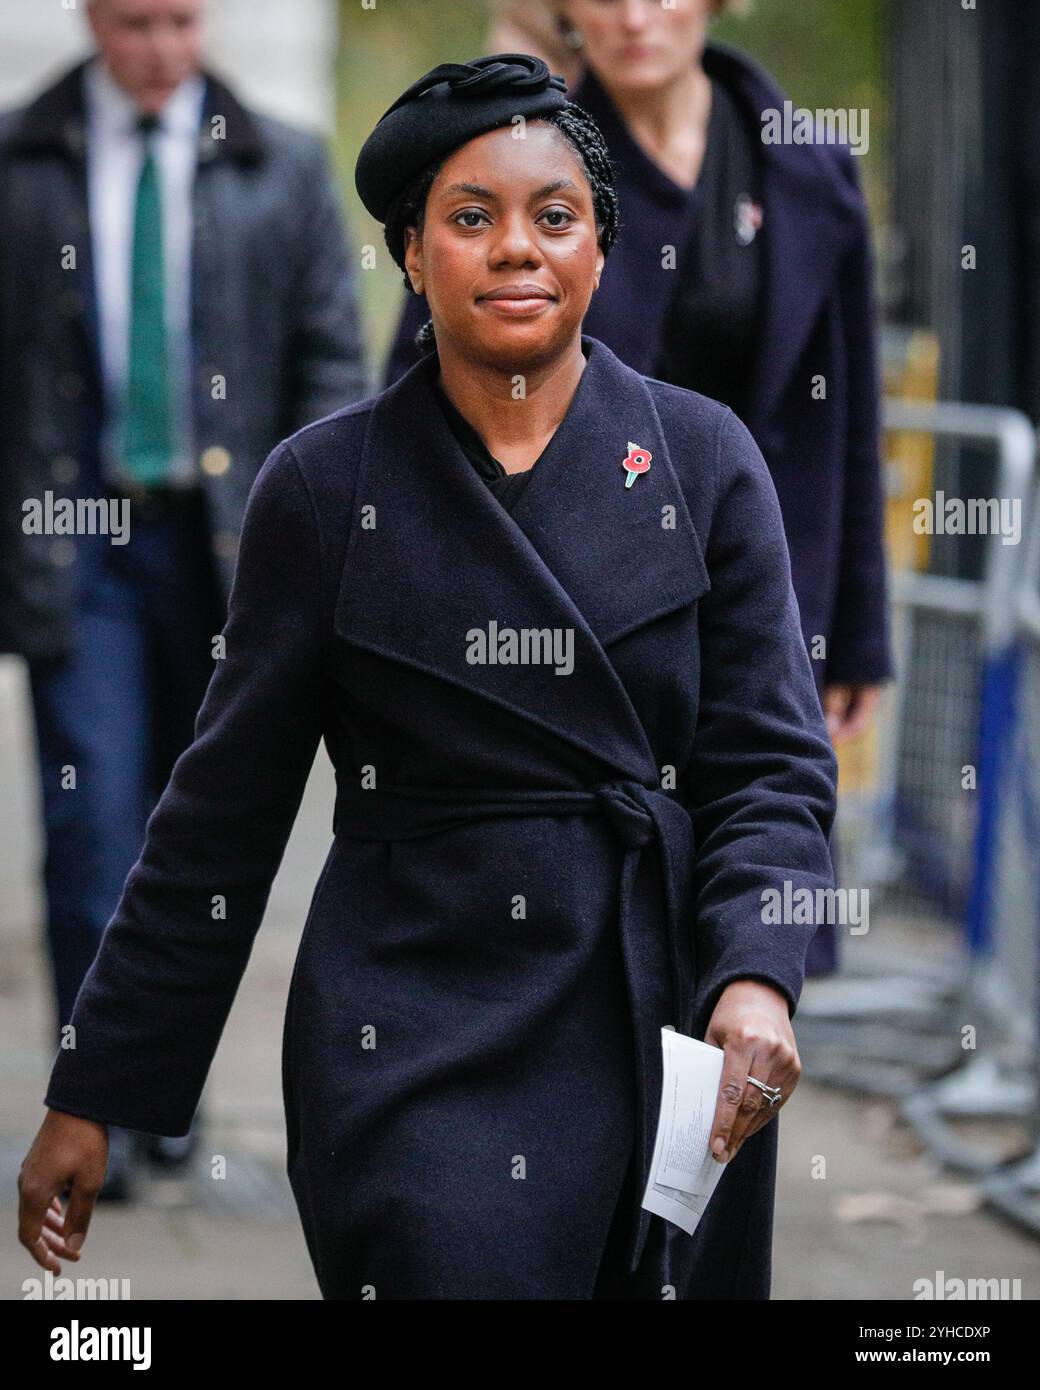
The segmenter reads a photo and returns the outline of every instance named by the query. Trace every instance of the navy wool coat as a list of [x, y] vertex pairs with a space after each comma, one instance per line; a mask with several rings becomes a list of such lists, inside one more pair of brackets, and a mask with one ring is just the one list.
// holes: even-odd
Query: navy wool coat
[[[764, 250], [762, 312], [744, 420], [768, 463], [781, 505], [806, 648], [815, 654], [822, 636], [824, 654], [811, 661], [819, 690], [828, 682], [879, 682], [893, 675], [883, 531], [877, 315], [869, 222], [855, 158], [844, 145], [763, 143], [759, 146]], [[661, 270], [661, 246], [678, 234], [675, 207], [686, 199], [629, 134], [620, 114], [590, 72], [569, 96], [598, 120], [615, 163], [622, 227], [582, 326], [635, 370], [663, 378], [658, 355], [674, 272]], [[706, 45], [704, 71], [727, 88], [754, 131], [761, 131], [763, 112], [784, 111], [785, 93], [752, 58], [724, 44]], [[429, 315], [426, 299], [408, 293], [389, 358], [383, 384], [392, 382], [419, 358], [413, 335]], [[822, 377], [827, 396], [814, 387]]]
[[[771, 981], [796, 1009], [811, 926], [763, 925], [763, 889], [828, 888], [837, 770], [801, 637], [776, 493], [751, 435], [726, 407], [629, 369], [600, 340], [583, 338], [587, 364], [571, 404], [512, 516], [501, 507], [459, 449], [434, 398], [434, 354], [385, 391], [297, 431], [270, 453], [249, 496], [225, 642], [198, 717], [195, 741], [178, 760], [73, 1012], [76, 1048], [58, 1052], [45, 1099], [49, 1107], [149, 1132], [187, 1132], [322, 737], [338, 776], [334, 837], [301, 935], [282, 1038], [288, 1171], [321, 1290], [325, 1298], [592, 1299], [609, 1232], [618, 1231], [614, 1270], [636, 1297], [768, 1297], [777, 1122], [764, 1126], [730, 1163], [693, 1238], [640, 1209], [660, 1095], [660, 1027], [702, 1036], [724, 985], [744, 976]], [[534, 644], [511, 663], [507, 632], [549, 631], [558, 661]], [[629, 489], [622, 460], [635, 442], [652, 462]]]

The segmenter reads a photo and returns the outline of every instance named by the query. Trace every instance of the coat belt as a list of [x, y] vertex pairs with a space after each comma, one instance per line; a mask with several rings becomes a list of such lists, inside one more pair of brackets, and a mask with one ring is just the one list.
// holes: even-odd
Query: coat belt
[[[333, 825], [335, 835], [367, 841], [389, 841], [423, 837], [475, 820], [513, 816], [602, 815], [624, 848], [619, 876], [619, 924], [635, 1041], [638, 1112], [636, 1131], [636, 1182], [628, 1245], [629, 1271], [636, 1269], [648, 1234], [650, 1214], [641, 1207], [651, 1161], [661, 1089], [661, 1025], [689, 1029], [685, 979], [692, 974], [693, 922], [681, 920], [686, 896], [682, 886], [692, 867], [693, 836], [691, 818], [678, 800], [656, 786], [648, 787], [636, 780], [623, 780], [585, 789], [419, 787], [398, 785], [368, 789], [339, 778]], [[652, 841], [656, 843], [662, 893], [634, 891], [643, 850]], [[684, 956], [690, 963], [685, 974], [681, 966]]]

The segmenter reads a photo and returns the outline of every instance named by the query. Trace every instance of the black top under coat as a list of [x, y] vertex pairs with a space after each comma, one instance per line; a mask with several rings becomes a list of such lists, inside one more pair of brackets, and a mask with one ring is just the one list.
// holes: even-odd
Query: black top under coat
[[436, 395], [449, 425], [463, 453], [503, 506], [511, 512], [523, 491], [534, 467], [510, 474], [490, 452], [477, 432], [450, 400], [437, 382]]
[[451, 401], [435, 376], [434, 381], [436, 397], [451, 429], [464, 454], [504, 508], [511, 513], [523, 492], [532, 472], [552, 442], [551, 437], [535, 462], [528, 469], [508, 474], [503, 465], [490, 452], [479, 434]]
[[714, 79], [712, 108], [704, 161], [693, 195], [695, 210], [689, 237], [679, 264], [678, 283], [663, 321], [660, 353], [653, 374], [660, 379], [712, 396], [744, 416], [760, 322], [763, 275], [761, 238], [747, 224], [741, 229], [740, 208], [761, 201], [761, 177], [755, 134], [749, 128], [736, 101], [723, 82]]

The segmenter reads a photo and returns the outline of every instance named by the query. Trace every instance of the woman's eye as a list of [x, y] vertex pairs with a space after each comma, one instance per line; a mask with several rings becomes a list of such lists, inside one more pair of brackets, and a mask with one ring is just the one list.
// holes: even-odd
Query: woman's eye
[[564, 222], [555, 222], [551, 224], [554, 228], [561, 228], [574, 220], [573, 215], [565, 209], [559, 208], [554, 208], [546, 211], [542, 216], [549, 217], [561, 217], [567, 220]]
[[[474, 229], [479, 226], [481, 221], [489, 221], [486, 213], [477, 209], [463, 209], [454, 215], [453, 219], [457, 225], [463, 226], [469, 229]], [[562, 219], [549, 222], [549, 226], [553, 229], [561, 229], [575, 221], [574, 215], [566, 209], [560, 208], [551, 208], [540, 214], [541, 218]], [[477, 219], [472, 221], [467, 221], [463, 219]]]

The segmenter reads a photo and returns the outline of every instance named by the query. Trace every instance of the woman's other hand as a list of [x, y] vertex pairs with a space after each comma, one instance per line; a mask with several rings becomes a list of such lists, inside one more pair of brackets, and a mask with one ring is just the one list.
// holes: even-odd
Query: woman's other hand
[[[49, 1110], [19, 1171], [19, 1240], [40, 1266], [60, 1276], [59, 1256], [78, 1262], [95, 1202], [104, 1180], [108, 1156], [108, 1132], [105, 1124], [55, 1110]], [[63, 1215], [60, 1197], [68, 1191], [68, 1203]]]
[[[734, 981], [723, 990], [711, 1018], [703, 1041], [723, 1049], [725, 1056], [709, 1148], [715, 1158], [724, 1163], [735, 1156], [744, 1140], [768, 1123], [790, 1098], [802, 1072], [785, 995], [765, 982], [751, 979]], [[746, 1080], [750, 1075], [781, 1092], [781, 1100], [771, 1107], [764, 1093]]]
[[835, 747], [861, 734], [870, 726], [881, 697], [882, 687], [876, 684], [854, 683], [837, 683], [824, 686], [823, 705], [828, 732]]

